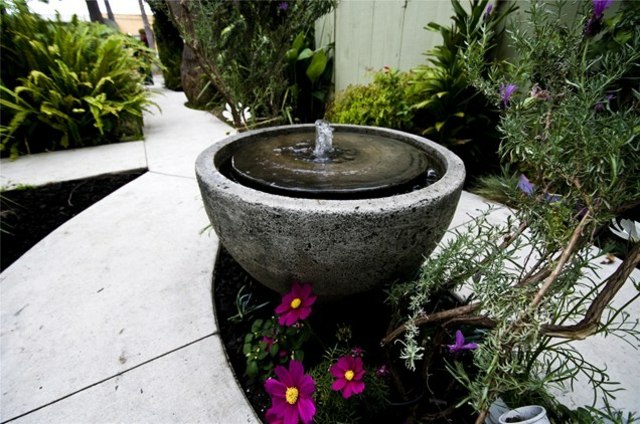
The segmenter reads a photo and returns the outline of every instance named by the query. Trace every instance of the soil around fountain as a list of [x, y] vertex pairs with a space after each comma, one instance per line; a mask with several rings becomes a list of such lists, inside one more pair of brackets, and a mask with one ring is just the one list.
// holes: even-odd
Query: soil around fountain
[[[443, 393], [460, 394], [457, 384], [444, 370], [444, 363], [440, 371], [435, 371], [429, 382], [430, 386], [442, 389], [440, 393], [430, 392], [421, 381], [402, 373], [403, 366], [387, 352], [379, 348], [379, 342], [388, 331], [390, 311], [384, 302], [385, 298], [383, 291], [355, 295], [338, 302], [315, 304], [309, 322], [320, 340], [331, 340], [339, 326], [349, 323], [357, 346], [362, 348], [366, 354], [365, 362], [390, 364], [399, 371], [388, 378], [402, 378], [406, 384], [404, 396], [392, 389], [391, 401], [382, 412], [369, 416], [362, 422], [386, 424], [418, 422], [410, 417], [417, 414], [423, 419], [419, 422], [465, 424], [476, 422], [470, 410], [465, 407], [453, 410], [459, 399], [456, 395], [449, 399], [440, 397]], [[249, 333], [253, 319], [270, 317], [281, 299], [280, 295], [263, 286], [246, 273], [221, 245], [213, 276], [213, 296], [214, 312], [226, 354], [238, 382], [257, 415], [263, 420], [271, 401], [264, 389], [262, 381], [248, 378], [245, 374], [246, 361], [242, 352], [245, 334]], [[268, 301], [268, 305], [243, 320], [236, 322], [230, 319], [239, 312], [236, 304], [238, 293], [241, 289], [244, 294], [252, 294], [250, 304], [255, 305]], [[303, 361], [307, 370], [320, 362], [324, 349], [322, 345], [312, 343], [304, 348], [305, 356]], [[446, 340], [435, 340], [444, 347]], [[447, 412], [446, 416], [441, 416], [443, 411]]]
[[28, 250], [58, 227], [87, 208], [134, 179], [144, 174], [146, 170], [142, 169], [122, 173], [108, 174], [90, 178], [54, 183], [32, 188], [27, 187], [8, 191], [0, 193], [1, 231], [0, 235], [1, 253], [0, 271], [5, 269], [14, 262]]

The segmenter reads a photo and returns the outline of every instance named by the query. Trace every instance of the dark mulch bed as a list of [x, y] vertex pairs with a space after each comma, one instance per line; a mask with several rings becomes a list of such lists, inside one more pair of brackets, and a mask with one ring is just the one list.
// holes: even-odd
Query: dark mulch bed
[[[244, 337], [249, 331], [254, 318], [269, 318], [280, 301], [280, 295], [264, 287], [244, 271], [225, 249], [221, 247], [214, 272], [213, 285], [213, 298], [218, 326], [228, 359], [245, 394], [258, 416], [263, 419], [266, 411], [270, 405], [270, 400], [259, 379], [252, 380], [245, 375], [246, 360], [242, 352]], [[309, 323], [320, 340], [332, 340], [340, 324], [349, 323], [358, 345], [368, 354], [366, 359], [392, 365], [396, 370], [394, 376], [399, 377], [403, 367], [397, 359], [397, 351], [380, 350], [379, 343], [388, 330], [390, 312], [388, 306], [384, 304], [384, 293], [380, 291], [374, 293], [360, 294], [339, 302], [315, 303]], [[414, 391], [401, 395], [396, 391], [392, 391], [392, 399], [383, 412], [369, 417], [363, 422], [392, 424], [417, 422], [408, 417], [412, 415], [422, 416], [423, 422], [464, 424], [476, 421], [468, 408], [461, 408], [452, 412], [455, 401], [440, 397], [444, 393], [460, 393], [453, 385], [457, 385], [442, 367], [440, 374], [430, 377], [429, 384], [436, 392], [426, 389], [422, 381], [415, 385]], [[256, 305], [269, 301], [268, 305], [252, 315], [238, 322], [229, 319], [237, 314], [236, 300], [239, 290], [244, 287], [242, 293], [252, 293], [251, 304]], [[305, 369], [319, 362], [325, 348], [310, 341], [304, 348], [305, 355], [304, 359]], [[439, 416], [444, 409], [449, 410], [445, 419]], [[447, 341], [439, 340], [444, 345]]]
[[35, 188], [25, 188], [17, 190], [5, 191], [0, 194], [0, 202], [1, 230], [0, 237], [1, 257], [0, 270], [4, 270], [33, 246], [58, 227], [71, 218], [124, 185], [143, 174], [147, 170], [136, 170], [114, 174], [110, 174], [84, 179], [49, 184]]

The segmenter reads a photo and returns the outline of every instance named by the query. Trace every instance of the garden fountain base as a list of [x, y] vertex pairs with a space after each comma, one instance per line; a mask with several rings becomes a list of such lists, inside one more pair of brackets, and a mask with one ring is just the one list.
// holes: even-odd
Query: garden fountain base
[[202, 152], [196, 163], [196, 173], [207, 214], [221, 242], [239, 264], [253, 277], [271, 289], [283, 293], [296, 281], [311, 283], [319, 298], [334, 298], [364, 292], [394, 281], [413, 277], [423, 262], [443, 236], [453, 216], [460, 196], [465, 174], [463, 162], [448, 150], [424, 138], [393, 130], [369, 127], [335, 125], [335, 131], [359, 134], [364, 137], [373, 135], [387, 138], [416, 147], [429, 156], [443, 173], [439, 180], [427, 187], [404, 193], [377, 198], [350, 200], [296, 198], [268, 193], [237, 183], [225, 173], [224, 166], [236, 152], [268, 137], [293, 134], [309, 135], [315, 132], [314, 125], [296, 125], [251, 131], [227, 138]]

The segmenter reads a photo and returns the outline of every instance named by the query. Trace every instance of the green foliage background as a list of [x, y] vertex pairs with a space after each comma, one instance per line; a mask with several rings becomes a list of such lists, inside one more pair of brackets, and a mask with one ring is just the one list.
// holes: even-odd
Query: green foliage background
[[326, 118], [331, 122], [348, 124], [378, 126], [404, 130], [411, 130], [413, 126], [413, 113], [407, 93], [410, 75], [394, 70], [386, 69], [375, 73], [373, 83], [366, 85], [353, 85], [336, 95], [326, 114]]
[[[0, 104], [2, 113], [1, 142], [2, 154], [15, 157], [21, 154], [102, 144], [141, 137], [142, 113], [151, 103], [141, 82], [152, 63], [152, 52], [134, 39], [118, 33], [103, 25], [81, 22], [76, 19], [69, 23], [45, 21], [30, 12], [23, 1], [1, 2], [2, 22], [2, 63], [3, 69]], [[5, 69], [12, 69], [5, 75]]]
[[[312, 31], [314, 22], [335, 7], [336, 0], [303, 1], [299, 0], [241, 1], [228, 1], [216, 0], [184, 2], [178, 5], [174, 2], [167, 2], [175, 22], [186, 44], [190, 46], [196, 54], [202, 72], [227, 104], [237, 113], [233, 124], [239, 128], [258, 125], [272, 125], [285, 120], [287, 115], [299, 105], [295, 104], [300, 97], [294, 90], [303, 86], [288, 78], [292, 59], [305, 60], [312, 56], [291, 58], [287, 56], [288, 51], [295, 50], [294, 42], [301, 32], [305, 38]], [[327, 60], [326, 53], [312, 50], [314, 59], [307, 67], [316, 82], [316, 70], [325, 69]], [[251, 108], [252, 122], [244, 123], [239, 118], [239, 104]]]
[[[498, 110], [481, 91], [471, 85], [464, 68], [462, 53], [467, 39], [476, 39], [481, 36], [485, 25], [492, 29], [496, 27], [515, 10], [515, 6], [499, 8], [497, 5], [491, 13], [486, 13], [490, 0], [470, 0], [468, 13], [458, 0], [452, 0], [454, 13], [450, 27], [429, 22], [425, 29], [437, 32], [442, 36], [442, 44], [425, 53], [428, 62], [407, 72], [385, 69], [374, 74], [373, 82], [367, 85], [354, 85], [337, 94], [326, 115], [328, 120], [339, 123], [382, 126], [413, 132], [424, 136], [449, 148], [463, 159], [469, 176], [474, 177], [499, 171], [498, 147], [501, 139], [496, 127], [499, 120]], [[495, 43], [500, 34], [494, 31], [491, 42]]]
[[157, 46], [159, 58], [163, 66], [164, 83], [166, 88], [176, 91], [182, 90], [181, 75], [181, 67], [183, 46], [183, 42], [177, 29], [170, 18], [166, 6], [162, 0], [146, 0], [150, 7], [154, 15], [153, 29]]

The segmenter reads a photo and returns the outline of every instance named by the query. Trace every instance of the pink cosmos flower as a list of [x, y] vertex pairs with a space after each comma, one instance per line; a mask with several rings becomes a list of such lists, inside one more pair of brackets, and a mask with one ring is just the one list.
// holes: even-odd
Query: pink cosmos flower
[[296, 282], [294, 283], [290, 292], [284, 295], [283, 295], [281, 303], [275, 310], [279, 317], [279, 324], [283, 326], [291, 326], [300, 320], [305, 320], [311, 315], [311, 307], [318, 297], [312, 295], [312, 288], [310, 284], [301, 284]]
[[362, 393], [365, 388], [365, 383], [362, 381], [365, 371], [363, 367], [362, 358], [350, 356], [343, 356], [334, 364], [330, 368], [330, 372], [336, 379], [332, 385], [332, 390], [341, 391], [344, 399], [351, 397], [352, 395]]
[[274, 338], [266, 336], [263, 336], [261, 340], [263, 342], [266, 344], [265, 350], [268, 351], [270, 350], [275, 341]]
[[281, 423], [286, 424], [297, 424], [299, 420], [306, 424], [311, 423], [316, 411], [316, 407], [312, 397], [315, 390], [315, 383], [311, 376], [304, 373], [304, 369], [301, 362], [292, 360], [289, 364], [289, 370], [282, 366], [277, 366], [274, 371], [278, 379], [270, 378], [265, 381], [265, 389], [271, 397], [272, 405], [266, 413], [266, 419], [269, 424]]

